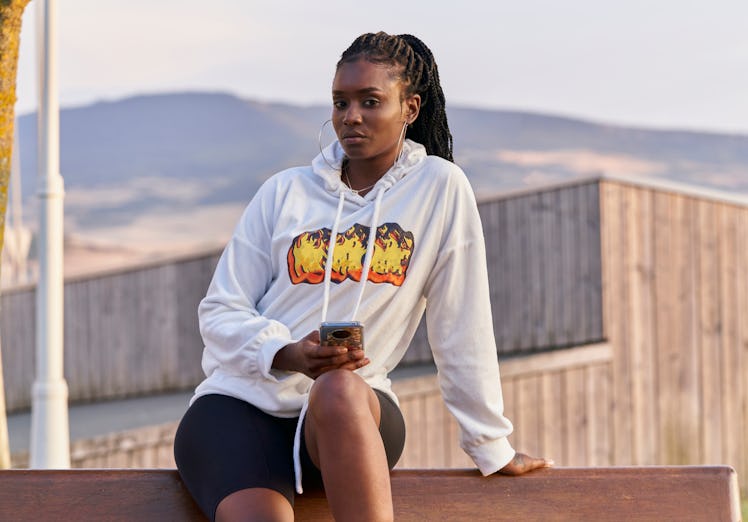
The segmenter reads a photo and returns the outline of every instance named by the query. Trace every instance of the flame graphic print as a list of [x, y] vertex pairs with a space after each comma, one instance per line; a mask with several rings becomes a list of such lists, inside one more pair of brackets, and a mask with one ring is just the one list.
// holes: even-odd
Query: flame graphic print
[[[413, 233], [403, 230], [397, 223], [386, 223], [377, 227], [374, 247], [368, 281], [376, 283], [389, 283], [399, 287], [403, 284], [414, 246]], [[331, 231], [326, 228], [320, 230], [304, 232], [293, 239], [287, 255], [289, 275], [293, 284], [307, 283], [318, 284], [323, 282]], [[339, 283], [347, 279], [360, 281], [371, 228], [356, 223], [347, 230], [337, 234], [336, 243], [332, 262], [331, 281]]]

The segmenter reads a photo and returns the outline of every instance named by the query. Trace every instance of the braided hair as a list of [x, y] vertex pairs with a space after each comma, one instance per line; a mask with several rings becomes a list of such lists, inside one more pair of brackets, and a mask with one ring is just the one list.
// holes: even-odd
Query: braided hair
[[453, 162], [453, 140], [448, 125], [445, 107], [445, 99], [441, 86], [437, 66], [431, 51], [419, 38], [408, 34], [392, 35], [383, 32], [362, 34], [344, 51], [337, 65], [336, 70], [342, 65], [362, 58], [373, 63], [397, 66], [397, 73], [404, 86], [404, 97], [419, 94], [421, 99], [421, 107], [418, 119], [408, 126], [406, 137], [424, 145], [428, 154], [436, 155]]

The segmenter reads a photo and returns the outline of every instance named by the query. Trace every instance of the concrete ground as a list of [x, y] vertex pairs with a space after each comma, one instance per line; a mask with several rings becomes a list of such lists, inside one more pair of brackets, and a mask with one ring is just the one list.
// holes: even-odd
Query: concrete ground
[[[152, 396], [75, 405], [69, 407], [70, 440], [87, 439], [116, 432], [177, 421], [181, 418], [187, 408], [193, 390]], [[30, 440], [31, 411], [9, 414], [8, 419], [9, 440], [11, 453], [29, 450]]]

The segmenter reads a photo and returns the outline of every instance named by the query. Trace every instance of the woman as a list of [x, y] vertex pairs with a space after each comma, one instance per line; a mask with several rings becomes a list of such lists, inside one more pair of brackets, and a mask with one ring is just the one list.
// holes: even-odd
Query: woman
[[[207, 377], [199, 386], [174, 441], [177, 466], [191, 494], [208, 516], [217, 520], [293, 520], [294, 483], [299, 494], [303, 484], [322, 482], [336, 520], [391, 520], [393, 516], [389, 474], [404, 446], [404, 423], [387, 375], [402, 357], [424, 312], [444, 399], [461, 427], [461, 445], [485, 475], [497, 472], [516, 475], [552, 463], [515, 452], [507, 440], [513, 426], [504, 416], [490, 307], [482, 231], [473, 194], [464, 173], [452, 161], [452, 145], [437, 68], [430, 50], [413, 35], [362, 34], [342, 55], [334, 76], [332, 123], [338, 139], [315, 158], [311, 166], [286, 170], [269, 179], [250, 202], [219, 262], [208, 292], [198, 310], [205, 347], [202, 364]], [[325, 320], [358, 320], [366, 326], [364, 350], [320, 344], [318, 325]]]

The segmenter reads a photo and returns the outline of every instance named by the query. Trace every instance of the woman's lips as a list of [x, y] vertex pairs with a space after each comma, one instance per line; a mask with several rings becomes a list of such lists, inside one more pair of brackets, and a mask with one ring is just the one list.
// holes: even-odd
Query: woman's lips
[[356, 144], [361, 142], [365, 140], [367, 138], [363, 135], [359, 134], [353, 134], [349, 135], [343, 136], [342, 141], [347, 144]]

